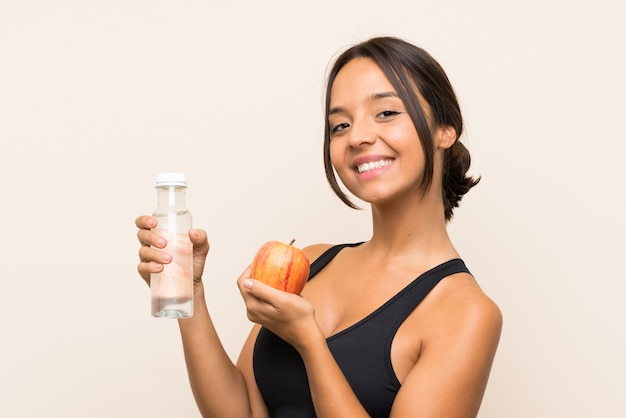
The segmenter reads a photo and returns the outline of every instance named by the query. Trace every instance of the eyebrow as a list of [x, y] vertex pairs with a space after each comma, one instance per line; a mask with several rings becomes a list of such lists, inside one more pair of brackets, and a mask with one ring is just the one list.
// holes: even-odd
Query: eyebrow
[[[374, 93], [368, 97], [369, 100], [374, 101], [383, 99], [388, 98], [393, 98], [400, 99], [400, 97], [397, 93], [390, 91], [388, 92]], [[341, 107], [334, 107], [329, 109], [329, 116], [334, 114], [341, 113], [345, 111], [345, 109]]]
[[374, 94], [371, 96], [371, 100], [378, 100], [386, 98], [398, 98], [399, 100], [400, 96], [397, 93], [393, 92], [385, 92], [381, 93], [378, 93]]

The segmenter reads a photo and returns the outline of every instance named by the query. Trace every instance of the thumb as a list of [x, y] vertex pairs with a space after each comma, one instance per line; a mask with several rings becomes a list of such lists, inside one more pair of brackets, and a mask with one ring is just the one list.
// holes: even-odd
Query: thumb
[[258, 298], [263, 293], [261, 288], [265, 285], [261, 282], [253, 278], [249, 277], [242, 280], [242, 286], [245, 291], [250, 294]]
[[193, 245], [193, 251], [195, 255], [199, 255], [204, 256], [208, 253], [210, 246], [207, 239], [207, 235], [205, 231], [201, 229], [191, 229], [189, 232], [189, 237]]
[[272, 303], [269, 301], [274, 301], [276, 297], [276, 289], [260, 281], [253, 278], [245, 278], [242, 282], [242, 286], [244, 291], [255, 298], [259, 300], [268, 303]]

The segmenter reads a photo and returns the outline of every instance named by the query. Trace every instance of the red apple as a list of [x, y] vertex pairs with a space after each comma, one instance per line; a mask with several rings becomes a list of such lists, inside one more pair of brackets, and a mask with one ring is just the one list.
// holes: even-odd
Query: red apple
[[256, 279], [280, 290], [300, 295], [308, 279], [310, 264], [308, 259], [304, 252], [293, 245], [294, 239], [288, 245], [277, 241], [269, 241], [259, 248], [254, 258], [252, 265], [252, 278]]

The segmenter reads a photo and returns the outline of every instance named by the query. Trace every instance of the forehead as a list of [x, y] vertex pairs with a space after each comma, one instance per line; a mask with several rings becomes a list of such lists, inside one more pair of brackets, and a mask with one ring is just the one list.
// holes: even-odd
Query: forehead
[[354, 98], [358, 99], [378, 93], [385, 92], [395, 92], [395, 90], [383, 71], [372, 59], [359, 57], [352, 60], [346, 64], [342, 68], [338, 73], [332, 85], [330, 96], [331, 102], [339, 100], [343, 101], [349, 98]]

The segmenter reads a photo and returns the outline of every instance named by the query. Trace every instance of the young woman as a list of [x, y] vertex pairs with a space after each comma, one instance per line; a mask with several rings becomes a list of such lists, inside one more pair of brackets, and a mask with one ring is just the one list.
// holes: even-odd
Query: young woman
[[[484, 294], [455, 249], [445, 228], [463, 195], [479, 181], [467, 175], [471, 157], [458, 139], [463, 129], [460, 108], [444, 70], [427, 52], [400, 39], [380, 36], [353, 46], [337, 57], [327, 82], [324, 157], [327, 178], [339, 199], [356, 208], [340, 187], [336, 175], [348, 191], [371, 206], [373, 233], [367, 242], [336, 245], [316, 244], [304, 249], [312, 263], [310, 278], [301, 296], [278, 291], [250, 277], [250, 267], [237, 280], [251, 321], [256, 323], [243, 347], [237, 365], [233, 364], [222, 346], [206, 307], [202, 277], [204, 263], [209, 247], [204, 230], [193, 230], [189, 233], [194, 246], [195, 316], [179, 322], [191, 385], [200, 411], [207, 417], [332, 417], [464, 418], [477, 416], [498, 343], [502, 319], [497, 305]], [[148, 215], [136, 219], [140, 249], [139, 273], [148, 282], [150, 273], [159, 272], [170, 259], [153, 230], [157, 221]]]

